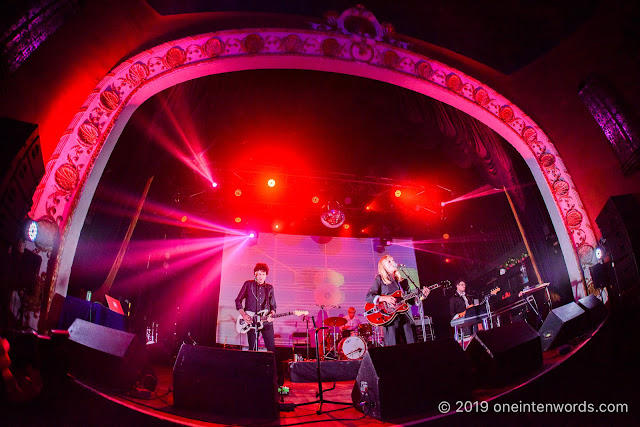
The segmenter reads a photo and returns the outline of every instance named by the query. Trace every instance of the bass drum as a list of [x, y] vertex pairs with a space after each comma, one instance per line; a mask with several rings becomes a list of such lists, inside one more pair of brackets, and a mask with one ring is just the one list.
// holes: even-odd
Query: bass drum
[[361, 337], [357, 336], [351, 336], [341, 340], [339, 344], [339, 348], [340, 358], [344, 360], [355, 360], [362, 359], [367, 350], [367, 346], [365, 342]]

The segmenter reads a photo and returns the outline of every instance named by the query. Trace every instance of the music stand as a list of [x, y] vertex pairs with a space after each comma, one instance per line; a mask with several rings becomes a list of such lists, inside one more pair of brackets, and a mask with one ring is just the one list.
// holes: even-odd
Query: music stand
[[[321, 373], [321, 364], [320, 359], [321, 358], [317, 357], [317, 369], [318, 387], [318, 391], [316, 395], [319, 399], [309, 402], [300, 403], [293, 406], [295, 407], [302, 406], [317, 403], [319, 403], [319, 407], [316, 413], [319, 415], [322, 413], [322, 405], [326, 403], [351, 406], [354, 404], [351, 402], [340, 402], [328, 400], [324, 399], [323, 394], [322, 382]], [[316, 328], [315, 332], [315, 336], [316, 350], [319, 345], [318, 335], [321, 330], [328, 329], [325, 325], [319, 328]], [[325, 391], [332, 391], [335, 387], [335, 381], [333, 386]], [[314, 324], [315, 326], [315, 319]]]

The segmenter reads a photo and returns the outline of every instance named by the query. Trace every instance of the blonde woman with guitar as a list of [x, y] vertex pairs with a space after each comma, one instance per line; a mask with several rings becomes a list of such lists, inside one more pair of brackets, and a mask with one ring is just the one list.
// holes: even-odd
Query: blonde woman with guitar
[[[408, 310], [403, 309], [408, 304], [414, 305], [418, 303], [418, 298], [408, 299], [402, 296], [410, 296], [408, 280], [402, 278], [398, 269], [398, 265], [390, 255], [385, 255], [378, 261], [378, 273], [373, 284], [366, 295], [366, 309], [372, 313], [368, 319], [369, 320], [379, 314], [381, 318], [387, 318], [385, 313], [394, 313], [388, 319], [387, 323], [383, 324], [385, 346], [396, 345], [399, 334], [403, 332], [407, 343], [415, 343], [416, 339], [412, 326], [413, 323]], [[422, 299], [430, 294], [430, 289], [426, 287], [414, 294], [415, 298], [420, 295]], [[396, 307], [402, 307], [399, 311]]]

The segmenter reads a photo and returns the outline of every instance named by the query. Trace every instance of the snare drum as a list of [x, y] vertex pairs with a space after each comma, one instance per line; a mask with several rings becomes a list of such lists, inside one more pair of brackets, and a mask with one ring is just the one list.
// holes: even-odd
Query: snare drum
[[338, 347], [340, 354], [341, 359], [351, 360], [355, 360], [362, 359], [367, 350], [367, 346], [365, 342], [361, 337], [357, 336], [351, 336], [341, 340]]

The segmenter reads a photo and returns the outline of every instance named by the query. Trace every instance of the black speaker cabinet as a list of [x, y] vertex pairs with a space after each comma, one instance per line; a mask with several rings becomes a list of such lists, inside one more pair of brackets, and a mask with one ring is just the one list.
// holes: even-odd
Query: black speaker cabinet
[[594, 328], [598, 327], [605, 318], [607, 314], [606, 308], [600, 299], [594, 295], [590, 295], [582, 298], [577, 302], [579, 306], [586, 311], [590, 326]]
[[554, 309], [549, 313], [542, 326], [538, 332], [542, 340], [542, 350], [546, 351], [566, 343], [568, 340], [579, 336], [589, 329], [589, 320], [585, 311], [576, 302], [572, 302], [563, 306]]
[[70, 373], [80, 379], [102, 386], [124, 390], [130, 390], [148, 367], [145, 358], [145, 348], [135, 334], [129, 333], [99, 325], [77, 318], [69, 328], [69, 339], [67, 343], [68, 367]]
[[276, 419], [279, 414], [277, 395], [276, 366], [274, 353], [233, 350], [183, 344], [177, 357], [173, 370], [173, 387], [174, 405], [180, 408], [195, 409], [225, 416], [270, 419]]
[[18, 267], [17, 281], [16, 284], [20, 289], [23, 289], [29, 292], [33, 292], [36, 288], [38, 275], [39, 275], [42, 262], [42, 258], [37, 254], [31, 251], [25, 249], [21, 255]]
[[543, 364], [541, 341], [537, 331], [523, 321], [491, 329], [478, 331], [467, 347], [466, 352], [470, 357], [474, 370], [476, 382], [483, 385], [501, 386], [516, 378], [536, 370]]
[[365, 355], [360, 367], [352, 393], [352, 400], [361, 411], [369, 405], [369, 415], [379, 419], [389, 419], [412, 414], [416, 414], [435, 409], [438, 403], [444, 400], [451, 402], [467, 400], [471, 395], [471, 365], [460, 345], [453, 338], [433, 341], [385, 347], [371, 348]]

